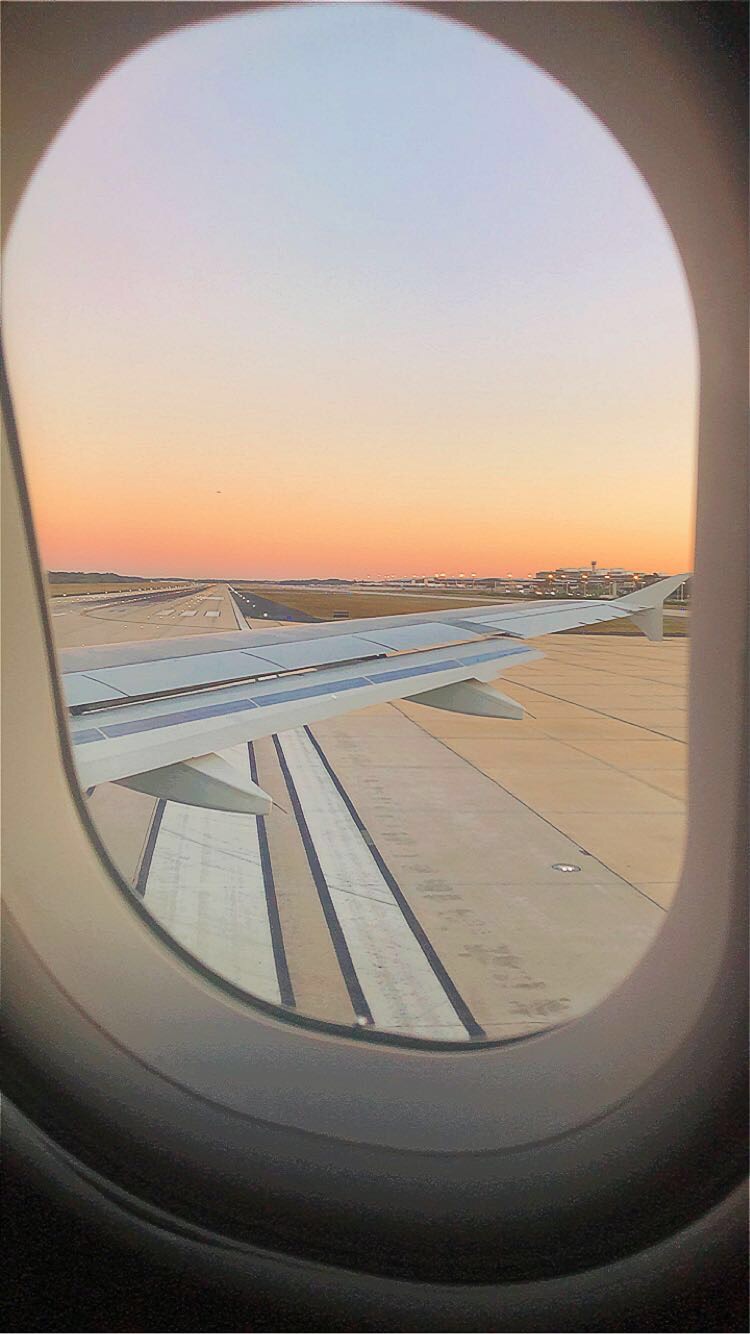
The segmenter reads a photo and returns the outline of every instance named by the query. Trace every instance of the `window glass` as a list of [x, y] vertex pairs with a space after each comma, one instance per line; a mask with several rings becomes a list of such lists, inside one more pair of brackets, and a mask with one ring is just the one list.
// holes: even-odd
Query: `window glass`
[[166, 36], [122, 63], [81, 103], [39, 166], [14, 223], [4, 270], [4, 310], [10, 374], [78, 768], [93, 820], [122, 878], [185, 951], [250, 995], [325, 1022], [437, 1041], [489, 1041], [529, 1034], [588, 1010], [634, 968], [661, 926], [679, 881], [684, 827], [690, 579], [670, 587], [663, 623], [655, 581], [691, 570], [697, 349], [687, 288], [672, 237], [644, 181], [611, 136], [574, 97], [520, 57], [458, 24], [410, 8], [319, 4], [233, 16]]

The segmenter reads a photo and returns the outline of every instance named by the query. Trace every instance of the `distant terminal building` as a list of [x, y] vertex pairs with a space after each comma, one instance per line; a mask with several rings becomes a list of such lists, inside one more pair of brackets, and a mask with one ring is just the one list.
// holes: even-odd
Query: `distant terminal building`
[[[416, 576], [388, 581], [387, 587], [474, 590], [498, 595], [554, 598], [617, 597], [636, 591], [665, 576], [661, 571], [634, 571], [621, 568], [600, 569], [596, 561], [592, 561], [587, 567], [559, 567], [553, 570], [538, 571], [534, 577], [518, 578], [510, 575], [479, 577], [475, 575], [443, 576]], [[687, 579], [668, 600], [670, 604], [686, 604], [690, 602], [691, 579]]]
[[[665, 576], [662, 572], [631, 571], [621, 568], [599, 569], [596, 561], [592, 561], [589, 567], [562, 567], [554, 570], [538, 571], [531, 583], [534, 596], [561, 597], [618, 597], [639, 590]], [[677, 590], [669, 602], [684, 603], [690, 600], [690, 582], [689, 578]]]

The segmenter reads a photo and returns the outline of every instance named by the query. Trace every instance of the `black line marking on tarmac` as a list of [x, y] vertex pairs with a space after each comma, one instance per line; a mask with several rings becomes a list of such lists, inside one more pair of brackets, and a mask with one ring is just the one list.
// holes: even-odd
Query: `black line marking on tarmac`
[[[572, 700], [563, 695], [557, 695], [512, 678], [508, 676], [507, 684], [531, 691], [550, 699], [557, 703], [566, 703], [585, 712], [593, 713], [610, 721], [622, 723], [660, 738], [676, 741], [686, 746], [688, 744], [684, 739], [674, 737], [667, 733], [660, 732], [654, 728], [622, 718], [617, 715], [595, 707], [589, 703], [583, 704], [578, 701]], [[537, 721], [540, 726], [544, 727], [544, 719], [537, 716]], [[666, 711], [684, 711], [678, 707]], [[644, 711], [635, 707], [634, 712]]]
[[370, 832], [365, 825], [352, 801], [332, 767], [322, 748], [307, 725], [305, 731], [368, 849], [435, 975], [458, 1017], [472, 1039], [485, 1039], [487, 1035], [474, 1016], [440, 959], [392, 873], [386, 864]]
[[357, 975], [342, 928], [335, 910], [330, 893], [304, 814], [296, 788], [278, 737], [274, 734], [273, 741], [280, 767], [284, 778], [316, 888], [337, 959], [356, 1016], [365, 1020], [370, 1025], [374, 1025], [374, 1020]]
[[165, 799], [159, 799], [157, 802], [134, 888], [135, 891], [142, 899], [145, 895], [147, 884], [159, 831], [167, 803]]
[[[288, 1007], [296, 1007], [294, 991], [292, 986], [284, 943], [265, 819], [261, 814], [256, 819], [263, 881], [278, 985], [281, 1003]], [[258, 784], [257, 763], [252, 742], [247, 742], [251, 776], [254, 783]]]

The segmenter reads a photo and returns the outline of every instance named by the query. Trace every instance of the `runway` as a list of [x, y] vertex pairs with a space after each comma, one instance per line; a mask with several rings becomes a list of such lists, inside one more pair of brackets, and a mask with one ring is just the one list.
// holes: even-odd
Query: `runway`
[[80, 647], [211, 632], [236, 628], [238, 623], [231, 599], [225, 585], [190, 585], [177, 591], [97, 595], [54, 599], [49, 610], [55, 644], [59, 648]]
[[[91, 812], [124, 877], [143, 894], [145, 904], [182, 945], [217, 973], [258, 997], [334, 1023], [449, 1041], [518, 1036], [587, 1010], [631, 970], [662, 923], [679, 875], [684, 823], [687, 642], [556, 635], [539, 642], [547, 657], [505, 674], [497, 684], [529, 709], [521, 722], [472, 718], [405, 702], [379, 706], [258, 741], [246, 759], [277, 804], [265, 820], [178, 807], [106, 784], [91, 796]], [[227, 589], [218, 585], [143, 609], [127, 624], [148, 636], [184, 611], [201, 612], [185, 623], [245, 620]], [[113, 608], [111, 624], [119, 635], [125, 612]], [[269, 627], [270, 617], [246, 622]]]
[[264, 597], [254, 592], [247, 592], [230, 585], [230, 591], [242, 615], [252, 620], [269, 620], [273, 623], [282, 624], [289, 622], [296, 622], [313, 623], [319, 619], [314, 616], [298, 610], [293, 610], [276, 601]]

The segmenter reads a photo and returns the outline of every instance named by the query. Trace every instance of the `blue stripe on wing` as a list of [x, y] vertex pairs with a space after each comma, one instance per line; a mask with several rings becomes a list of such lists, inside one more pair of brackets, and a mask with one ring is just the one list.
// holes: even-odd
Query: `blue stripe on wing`
[[269, 691], [250, 697], [193, 707], [140, 718], [107, 723], [98, 728], [81, 729], [72, 733], [73, 744], [78, 745], [93, 741], [135, 734], [230, 715], [257, 708], [292, 703], [300, 700], [348, 691], [397, 680], [413, 679], [418, 677], [462, 668], [476, 663], [502, 659], [519, 654], [527, 654], [529, 649], [520, 646], [489, 651], [396, 669], [372, 671], [368, 675], [290, 687], [286, 689]]

